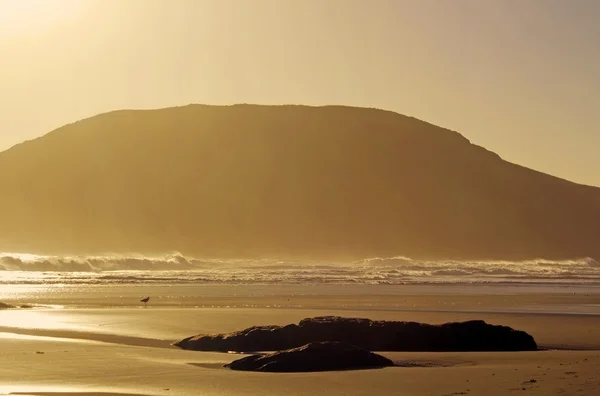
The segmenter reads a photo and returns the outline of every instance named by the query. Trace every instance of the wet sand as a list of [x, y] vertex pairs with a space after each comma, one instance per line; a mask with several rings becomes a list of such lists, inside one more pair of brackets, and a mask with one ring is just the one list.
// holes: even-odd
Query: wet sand
[[[311, 294], [264, 287], [261, 295], [253, 288], [236, 287], [235, 291], [192, 296], [189, 290], [169, 289], [170, 296], [189, 295], [184, 299], [170, 298], [156, 290], [141, 289], [154, 296], [148, 309], [133, 302], [128, 304], [130, 288], [90, 297], [88, 303], [82, 304], [76, 293], [68, 292], [44, 303], [62, 303], [62, 308], [41, 308], [0, 311], [0, 393], [83, 395], [106, 394], [171, 395], [506, 395], [514, 392], [537, 395], [600, 395], [600, 379], [596, 376], [600, 369], [600, 313], [596, 312], [600, 298], [600, 290], [560, 288], [541, 289], [486, 287], [452, 290], [454, 286], [416, 289], [370, 289], [370, 295], [362, 289], [360, 296], [351, 286], [343, 287], [313, 289]], [[305, 317], [323, 315], [361, 316], [374, 319], [409, 320], [432, 323], [483, 318], [490, 323], [507, 325], [531, 333], [544, 350], [535, 352], [503, 353], [382, 353], [398, 363], [399, 367], [363, 371], [291, 374], [276, 374], [235, 372], [224, 369], [222, 365], [236, 359], [239, 355], [185, 351], [170, 346], [170, 342], [193, 334], [231, 331], [258, 324], [284, 324], [298, 321]], [[13, 294], [10, 303], [34, 303], [27, 294]]]

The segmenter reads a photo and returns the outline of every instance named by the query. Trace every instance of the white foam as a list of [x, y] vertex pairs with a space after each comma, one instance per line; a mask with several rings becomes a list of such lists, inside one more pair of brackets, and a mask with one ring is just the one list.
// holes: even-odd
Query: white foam
[[322, 284], [326, 283], [341, 284], [347, 283], [364, 284], [462, 283], [550, 283], [573, 284], [600, 284], [600, 263], [590, 258], [556, 261], [542, 259], [525, 261], [471, 261], [441, 260], [437, 261], [417, 260], [406, 257], [370, 258], [358, 262], [338, 263], [271, 260], [240, 260], [202, 259], [186, 257], [177, 252], [155, 257], [138, 255], [75, 256], [46, 256], [16, 253], [0, 253], [0, 284], [19, 283], [27, 284], [46, 283], [91, 284], [152, 283], [207, 283], [244, 284], [253, 283]]

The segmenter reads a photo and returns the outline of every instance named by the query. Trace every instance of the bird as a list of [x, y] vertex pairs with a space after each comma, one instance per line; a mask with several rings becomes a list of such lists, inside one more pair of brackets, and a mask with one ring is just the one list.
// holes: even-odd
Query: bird
[[145, 298], [140, 300], [141, 303], [142, 301], [145, 305], [146, 307], [148, 302], [150, 298], [149, 296]]

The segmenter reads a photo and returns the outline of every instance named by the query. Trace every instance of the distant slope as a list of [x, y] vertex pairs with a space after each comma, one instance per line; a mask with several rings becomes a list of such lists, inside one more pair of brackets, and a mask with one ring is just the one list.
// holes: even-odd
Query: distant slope
[[405, 116], [381, 110], [335, 106], [318, 107], [237, 105], [228, 107], [192, 105], [184, 107], [147, 111], [115, 111], [70, 124], [33, 141], [26, 142], [0, 154], [0, 249], [70, 253], [111, 252], [160, 252], [176, 250], [186, 254], [214, 256], [267, 256], [341, 258], [394, 255], [434, 258], [458, 258], [495, 259], [600, 257], [600, 189], [576, 184], [505, 162], [494, 153], [472, 144], [460, 134]]

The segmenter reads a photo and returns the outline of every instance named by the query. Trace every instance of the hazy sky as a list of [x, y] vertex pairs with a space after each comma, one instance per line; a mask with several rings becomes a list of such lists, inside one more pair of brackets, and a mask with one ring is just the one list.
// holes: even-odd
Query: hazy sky
[[508, 160], [579, 182], [600, 185], [600, 0], [88, 0], [0, 0], [0, 149], [43, 134], [66, 123], [111, 110], [123, 108], [153, 108], [194, 103], [221, 104], [246, 103], [342, 104], [383, 108], [407, 114], [460, 132], [473, 142], [496, 152]]

